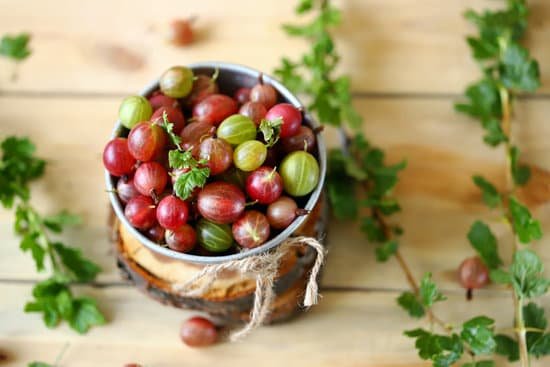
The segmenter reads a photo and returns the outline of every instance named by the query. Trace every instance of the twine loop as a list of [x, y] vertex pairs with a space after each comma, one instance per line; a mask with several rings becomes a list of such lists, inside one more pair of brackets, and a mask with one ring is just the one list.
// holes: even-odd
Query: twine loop
[[[304, 297], [303, 306], [308, 307], [317, 304], [319, 296], [317, 277], [324, 261], [325, 249], [321, 243], [312, 237], [299, 236], [290, 238], [285, 241], [273, 251], [268, 252], [238, 260], [230, 261], [218, 264], [208, 265], [186, 282], [172, 285], [172, 289], [185, 296], [196, 297], [205, 294], [222, 272], [228, 270], [238, 271], [242, 275], [247, 275], [254, 278], [256, 282], [253, 305], [250, 316], [250, 321], [242, 328], [231, 333], [229, 338], [232, 342], [243, 338], [256, 328], [261, 325], [269, 314], [275, 295], [273, 287], [281, 260], [289, 248], [305, 245], [312, 247], [316, 252], [316, 259], [309, 276]], [[198, 280], [204, 280], [198, 285]]]

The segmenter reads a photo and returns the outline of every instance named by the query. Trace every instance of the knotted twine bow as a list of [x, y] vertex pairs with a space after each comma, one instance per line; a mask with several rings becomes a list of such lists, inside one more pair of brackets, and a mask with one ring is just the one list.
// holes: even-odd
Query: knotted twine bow
[[[275, 296], [273, 287], [275, 278], [278, 272], [280, 261], [289, 248], [305, 244], [316, 250], [317, 254], [315, 262], [310, 273], [305, 292], [303, 306], [308, 307], [317, 304], [319, 295], [318, 291], [317, 276], [324, 261], [325, 251], [324, 246], [315, 239], [311, 237], [300, 236], [287, 239], [274, 251], [237, 260], [223, 263], [205, 266], [202, 270], [186, 282], [172, 285], [173, 290], [183, 295], [194, 297], [203, 295], [212, 285], [220, 273], [226, 270], [236, 270], [241, 274], [255, 276], [256, 286], [254, 297], [254, 301], [249, 321], [242, 329], [232, 332], [228, 338], [233, 342], [243, 338], [256, 328], [261, 325], [268, 315]], [[198, 287], [192, 288], [195, 283], [202, 278], [206, 280]]]

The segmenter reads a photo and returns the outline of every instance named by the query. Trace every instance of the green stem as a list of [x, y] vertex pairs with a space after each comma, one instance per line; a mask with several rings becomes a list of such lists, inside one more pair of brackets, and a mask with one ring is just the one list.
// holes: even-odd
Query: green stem
[[516, 325], [516, 332], [518, 339], [520, 359], [520, 363], [522, 367], [530, 367], [530, 360], [528, 351], [527, 347], [526, 336], [526, 331], [524, 323], [523, 306], [523, 298], [517, 294], [514, 289], [513, 293]]
[[53, 248], [52, 243], [48, 236], [41, 217], [35, 209], [26, 202], [23, 204], [29, 212], [29, 226], [33, 226], [35, 232], [39, 234], [38, 239], [43, 247], [45, 248], [51, 263], [54, 274], [60, 274], [62, 270], [62, 267]]
[[[517, 187], [513, 178], [512, 171], [512, 162], [510, 152], [512, 147], [511, 124], [511, 105], [510, 92], [504, 86], [500, 86], [499, 90], [502, 112], [501, 127], [503, 132], [506, 136], [506, 186], [505, 190], [507, 198], [514, 195]], [[519, 347], [520, 361], [521, 367], [530, 367], [530, 362], [526, 338], [526, 331], [523, 313], [523, 298], [513, 289], [513, 301], [515, 313], [515, 331], [518, 341]], [[503, 207], [504, 215], [510, 223], [510, 227], [513, 237], [513, 257], [520, 248], [520, 245], [517, 239], [517, 235], [511, 222], [511, 215], [508, 204], [506, 207]]]

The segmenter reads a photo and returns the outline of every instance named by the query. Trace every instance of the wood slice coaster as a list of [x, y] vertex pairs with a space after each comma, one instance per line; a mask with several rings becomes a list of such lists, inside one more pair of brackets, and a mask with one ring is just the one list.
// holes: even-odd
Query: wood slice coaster
[[[129, 233], [116, 218], [112, 224], [117, 264], [124, 278], [132, 282], [138, 289], [159, 302], [181, 308], [209, 313], [218, 323], [231, 324], [248, 321], [255, 289], [255, 279], [242, 276], [234, 271], [225, 271], [216, 279], [208, 291], [203, 296], [197, 297], [183, 296], [172, 290], [172, 285], [185, 282], [201, 270], [202, 265], [169, 258], [148, 249]], [[285, 320], [297, 314], [301, 309], [302, 300], [310, 270], [316, 257], [315, 251], [306, 245], [299, 247], [290, 248], [282, 258], [274, 288], [276, 296], [267, 324]], [[321, 198], [302, 226], [295, 232], [295, 236], [310, 236], [320, 239], [325, 235], [326, 213], [326, 202]]]

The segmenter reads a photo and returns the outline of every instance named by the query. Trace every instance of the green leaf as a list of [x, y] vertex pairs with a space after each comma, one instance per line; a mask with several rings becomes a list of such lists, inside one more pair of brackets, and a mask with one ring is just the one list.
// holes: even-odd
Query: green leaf
[[38, 299], [49, 297], [56, 297], [59, 293], [67, 288], [66, 284], [53, 277], [52, 277], [43, 281], [36, 283], [33, 289], [32, 293], [35, 298]]
[[543, 273], [544, 269], [542, 262], [536, 253], [528, 249], [525, 249], [514, 252], [513, 261], [510, 267], [510, 273], [512, 277], [512, 285], [519, 295], [526, 298], [533, 298], [541, 295], [545, 293], [550, 285], [550, 279], [545, 278]]
[[381, 245], [376, 248], [375, 252], [377, 261], [381, 262], [385, 262], [393, 255], [394, 255], [398, 248], [398, 242], [394, 240], [390, 240], [392, 241], [387, 241]]
[[102, 269], [96, 264], [84, 258], [80, 249], [65, 246], [61, 243], [53, 243], [51, 247], [55, 250], [62, 262], [68, 272], [73, 275], [75, 280], [85, 282], [93, 281], [97, 275]]
[[490, 278], [494, 283], [501, 284], [512, 284], [512, 278], [511, 274], [501, 269], [494, 269], [490, 271]]
[[468, 363], [463, 364], [462, 367], [493, 367], [495, 366], [494, 361], [490, 360], [485, 360], [483, 361], [479, 361]]
[[531, 174], [529, 166], [525, 165], [521, 165], [519, 162], [520, 150], [516, 146], [512, 146], [509, 152], [511, 163], [512, 174], [515, 184], [522, 186], [526, 184], [530, 178]]
[[477, 252], [482, 260], [490, 269], [494, 269], [501, 265], [502, 261], [499, 256], [498, 252], [497, 239], [486, 224], [478, 220], [472, 224], [468, 233], [468, 239], [473, 247]]
[[545, 312], [543, 308], [534, 303], [531, 302], [523, 307], [523, 311], [524, 323], [526, 327], [541, 330], [540, 332], [530, 331], [526, 332], [526, 337], [529, 353], [537, 357], [539, 357], [550, 354], [550, 334], [544, 334], [544, 332], [547, 327], [547, 321], [545, 316]]
[[165, 130], [169, 137], [172, 143], [181, 150], [180, 145], [181, 141], [181, 137], [179, 135], [175, 134], [173, 130], [174, 124], [169, 121], [168, 118], [166, 111], [164, 111], [163, 114], [163, 120], [160, 126]]
[[181, 169], [193, 167], [197, 165], [197, 161], [195, 159], [192, 155], [191, 150], [184, 151], [174, 150], [170, 150], [168, 155], [169, 159], [169, 167], [176, 169]]
[[483, 138], [484, 142], [489, 145], [494, 147], [499, 145], [501, 143], [508, 141], [507, 137], [503, 132], [500, 120], [493, 118], [488, 118], [481, 121], [483, 127], [486, 133]]
[[491, 58], [497, 56], [499, 48], [499, 40], [504, 38], [512, 40], [519, 40], [523, 35], [527, 26], [527, 7], [524, 0], [517, 1], [511, 0], [508, 4], [507, 8], [500, 10], [489, 10], [479, 13], [469, 9], [464, 16], [468, 20], [478, 27], [479, 33], [479, 42], [484, 44], [484, 49], [488, 50], [485, 55], [476, 55], [474, 51], [474, 56], [487, 56], [485, 57], [476, 57], [479, 59]]
[[300, 0], [299, 3], [296, 8], [296, 13], [299, 14], [303, 14], [309, 11], [313, 8], [313, 0]]
[[370, 216], [367, 216], [362, 218], [360, 227], [361, 231], [365, 233], [369, 242], [382, 242], [387, 240], [383, 230], [377, 220]]
[[188, 199], [196, 188], [202, 188], [205, 184], [210, 174], [210, 171], [208, 167], [204, 167], [200, 168], [196, 167], [189, 171], [185, 172], [178, 176], [174, 185], [174, 191], [176, 195], [183, 200]]
[[545, 330], [547, 326], [547, 322], [544, 312], [545, 314], [544, 308], [543, 308], [532, 302], [531, 302], [524, 306], [523, 305], [524, 322], [526, 327], [536, 328], [538, 329]]
[[86, 297], [82, 297], [73, 301], [74, 314], [73, 315], [69, 322], [71, 327], [79, 333], [81, 334], [85, 333], [89, 330], [91, 326], [97, 325], [101, 325], [105, 324], [105, 318], [98, 308], [94, 300]]
[[27, 33], [21, 33], [17, 35], [4, 35], [0, 41], [0, 55], [10, 58], [19, 62], [29, 56], [31, 52], [28, 46], [30, 39], [30, 35]]
[[406, 311], [407, 311], [410, 316], [416, 318], [422, 318], [425, 314], [424, 306], [420, 302], [413, 292], [405, 291], [397, 299], [397, 303]]
[[293, 62], [287, 58], [283, 57], [281, 61], [282, 65], [274, 71], [274, 75], [278, 77], [283, 85], [284, 85], [296, 94], [303, 92], [305, 82], [301, 75], [298, 73], [299, 65]]
[[64, 210], [59, 213], [55, 215], [49, 216], [43, 218], [43, 223], [46, 227], [54, 232], [59, 233], [62, 231], [63, 227], [68, 226], [72, 226], [79, 225], [83, 222], [80, 216], [72, 214], [65, 210]]
[[347, 177], [338, 178], [335, 176], [327, 176], [327, 182], [326, 180], [328, 197], [330, 202], [331, 209], [336, 218], [343, 220], [352, 220], [356, 219], [358, 212], [358, 204], [356, 200], [356, 191], [355, 187], [356, 183], [354, 180]]
[[34, 260], [37, 271], [41, 271], [44, 270], [44, 257], [46, 252], [44, 248], [38, 243], [36, 233], [28, 233], [22, 238], [20, 245], [20, 249], [25, 252], [30, 250], [32, 254], [33, 260]]
[[340, 106], [340, 117], [341, 121], [347, 122], [348, 126], [354, 130], [358, 129], [361, 125], [363, 120], [361, 116], [358, 112], [353, 105], [353, 101], [351, 91], [351, 80], [349, 76], [339, 76], [334, 82], [334, 88], [337, 102]]
[[[271, 120], [263, 119], [260, 123], [259, 129], [261, 132], [268, 148], [274, 146], [278, 141], [280, 137], [281, 128], [283, 121], [281, 117]], [[304, 144], [304, 150], [308, 149]]]
[[538, 338], [536, 342], [529, 346], [529, 353], [534, 356], [538, 358], [550, 355], [550, 334], [548, 333], [547, 333]]
[[469, 320], [463, 324], [463, 328], [460, 335], [462, 340], [468, 344], [471, 350], [475, 355], [490, 354], [495, 350], [496, 344], [493, 333], [494, 324], [494, 320], [484, 316], [479, 316]]
[[28, 364], [28, 367], [56, 367], [56, 366], [42, 362], [33, 362]]
[[474, 184], [482, 191], [483, 199], [487, 206], [494, 208], [498, 206], [502, 203], [501, 197], [499, 193], [492, 183], [486, 180], [480, 175], [474, 175], [473, 180]]
[[501, 116], [501, 108], [498, 88], [494, 80], [486, 78], [481, 80], [478, 82], [469, 86], [466, 90], [465, 95], [467, 99], [467, 103], [461, 103], [455, 104], [455, 109], [458, 111], [483, 120], [487, 120], [495, 118], [499, 119]]
[[482, 39], [474, 37], [467, 37], [467, 42], [470, 48], [475, 59], [484, 60], [495, 57], [498, 53], [499, 50], [497, 45], [494, 45], [488, 42], [484, 42]]
[[512, 219], [512, 223], [515, 231], [521, 243], [527, 244], [535, 240], [538, 240], [542, 238], [542, 232], [540, 222], [532, 217], [530, 211], [515, 198], [510, 196], [509, 204], [509, 208]]
[[406, 331], [405, 335], [416, 339], [415, 346], [420, 357], [425, 360], [431, 360], [436, 367], [449, 367], [459, 360], [463, 353], [463, 346], [459, 336], [457, 334], [453, 334], [450, 336], [433, 334], [422, 329], [413, 329], [415, 330]]
[[379, 209], [382, 214], [386, 216], [399, 212], [402, 209], [396, 199], [392, 198], [384, 198], [380, 199], [375, 197], [372, 197], [362, 201], [362, 205], [366, 207]]
[[540, 87], [540, 73], [537, 61], [531, 58], [528, 51], [523, 47], [517, 43], [513, 42], [508, 42], [501, 56], [501, 63], [499, 68], [501, 81], [508, 88], [517, 91], [533, 92]]
[[72, 317], [73, 313], [73, 301], [72, 296], [69, 290], [65, 289], [58, 293], [56, 297], [55, 296], [56, 307], [62, 319], [68, 320]]
[[500, 355], [506, 356], [510, 362], [513, 362], [519, 360], [519, 347], [517, 341], [506, 335], [500, 334], [495, 336], [496, 347], [495, 352]]
[[367, 174], [360, 166], [356, 160], [351, 157], [347, 155], [343, 155], [343, 160], [345, 172], [348, 176], [358, 181], [362, 181], [366, 179], [368, 175]]
[[2, 143], [0, 147], [2, 151], [2, 158], [0, 161], [0, 201], [4, 207], [11, 208], [16, 197], [26, 200], [29, 200], [29, 189], [28, 184], [33, 180], [43, 175], [45, 166], [45, 161], [34, 156], [35, 151], [35, 147], [29, 139], [11, 136], [5, 139]]
[[421, 281], [420, 286], [420, 298], [423, 305], [429, 308], [435, 303], [441, 301], [446, 300], [446, 298], [439, 290], [436, 285], [432, 280], [432, 274], [428, 272], [424, 276]]
[[353, 220], [357, 218], [358, 212], [358, 203], [356, 197], [356, 181], [348, 175], [346, 166], [347, 156], [339, 149], [331, 149], [328, 153], [327, 189], [328, 196], [333, 214], [340, 220]]

